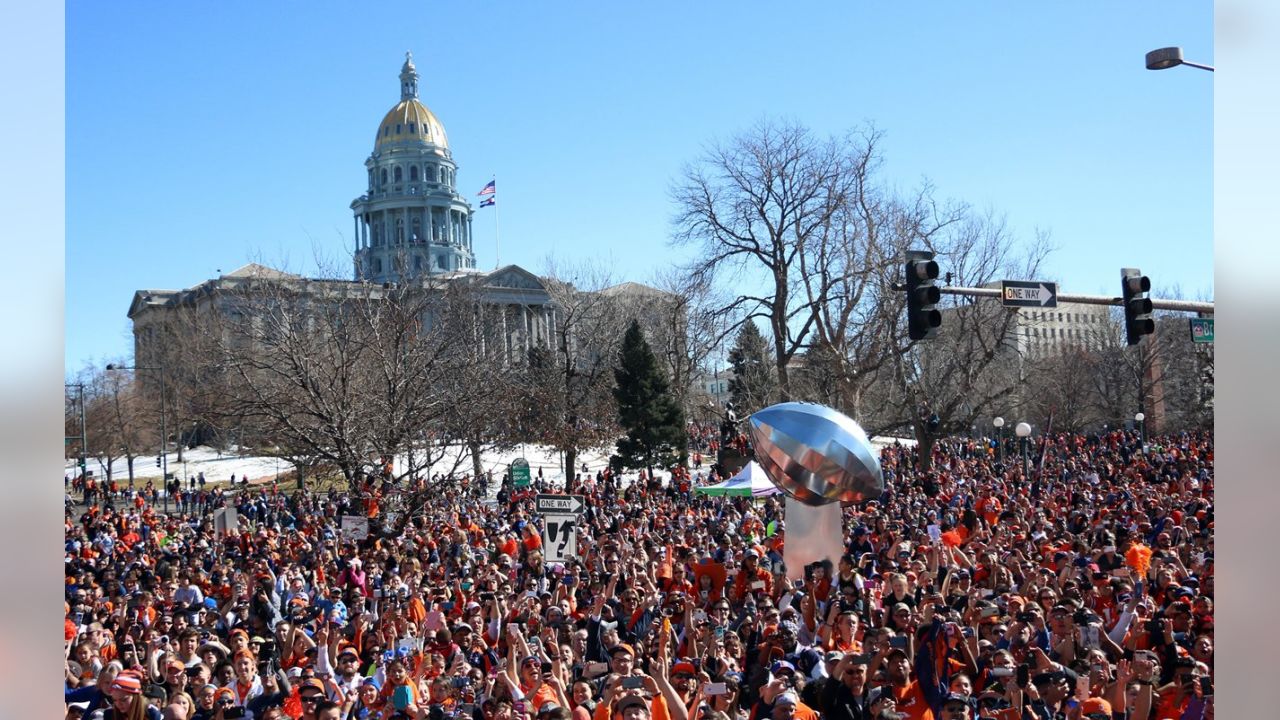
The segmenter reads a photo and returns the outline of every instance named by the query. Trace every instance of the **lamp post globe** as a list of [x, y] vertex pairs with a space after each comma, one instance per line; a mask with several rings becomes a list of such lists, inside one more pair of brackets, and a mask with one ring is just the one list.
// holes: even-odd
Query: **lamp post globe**
[[1024, 471], [1023, 476], [1024, 480], [1029, 479], [1028, 439], [1031, 433], [1031, 426], [1025, 422], [1019, 422], [1015, 428], [1015, 433], [1020, 440]]

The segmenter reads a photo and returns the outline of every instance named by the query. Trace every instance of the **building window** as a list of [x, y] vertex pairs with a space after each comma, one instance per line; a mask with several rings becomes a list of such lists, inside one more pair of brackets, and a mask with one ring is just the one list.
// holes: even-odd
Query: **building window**
[[387, 182], [388, 178], [386, 169], [384, 167], [380, 172], [380, 186], [384, 186]]
[[410, 181], [415, 183], [418, 179], [418, 170], [417, 166], [410, 166]]
[[379, 275], [382, 271], [382, 262], [380, 258], [376, 258], [373, 263], [374, 267], [374, 273]]
[[436, 255], [437, 268], [442, 270], [447, 269], [447, 264], [444, 255]]
[[415, 123], [409, 123], [409, 133], [412, 134], [416, 134], [416, 127]]
[[402, 181], [402, 170], [400, 166], [396, 166], [394, 169], [394, 182], [398, 183]]
[[436, 182], [437, 178], [436, 171], [436, 167], [429, 165], [426, 168], [426, 177], [429, 182]]
[[414, 260], [414, 271], [421, 271], [423, 268], [423, 258], [419, 255], [415, 255]]
[[384, 134], [383, 132], [384, 137], [389, 136], [391, 130], [390, 125], [389, 125], [384, 128]]
[[412, 241], [416, 243], [421, 241], [421, 220], [417, 217], [412, 218]]
[[396, 135], [401, 134], [402, 130], [402, 128], [401, 124], [396, 124]]

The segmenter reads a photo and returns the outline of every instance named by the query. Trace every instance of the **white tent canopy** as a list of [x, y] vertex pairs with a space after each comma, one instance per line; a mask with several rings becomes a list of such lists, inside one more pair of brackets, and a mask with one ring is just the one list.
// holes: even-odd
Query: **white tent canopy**
[[740, 496], [761, 497], [773, 495], [781, 492], [766, 475], [761, 466], [754, 461], [750, 461], [744, 468], [731, 478], [719, 484], [695, 488], [697, 492], [713, 496]]

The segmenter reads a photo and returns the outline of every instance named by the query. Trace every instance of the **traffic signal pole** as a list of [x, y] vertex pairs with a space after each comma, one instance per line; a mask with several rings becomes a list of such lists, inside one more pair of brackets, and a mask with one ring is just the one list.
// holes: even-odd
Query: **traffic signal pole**
[[[1177, 300], [1169, 300], [1151, 299], [1152, 309], [1202, 313], [1214, 315], [1214, 303]], [[1060, 302], [1097, 305], [1124, 306], [1124, 298], [1117, 296], [1075, 295], [1059, 293], [1056, 298]], [[939, 288], [942, 294], [982, 297], [1002, 298], [1002, 291], [998, 288], [980, 288], [944, 286]]]

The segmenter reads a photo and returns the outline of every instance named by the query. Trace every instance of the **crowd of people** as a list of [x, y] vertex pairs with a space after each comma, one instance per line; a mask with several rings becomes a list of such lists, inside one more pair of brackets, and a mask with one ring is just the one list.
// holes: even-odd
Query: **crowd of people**
[[486, 493], [480, 484], [445, 479], [433, 484], [430, 503], [387, 512], [396, 488], [379, 489], [380, 504], [363, 492], [320, 493], [253, 487], [219, 500], [240, 510], [231, 528], [211, 503], [193, 503], [167, 515], [151, 501], [115, 503], [98, 495], [68, 506], [66, 518], [65, 698], [68, 718], [208, 720], [294, 718], [316, 720], [861, 720], [865, 718], [1194, 720], [1213, 716], [1213, 442], [1211, 433], [1142, 438], [1118, 430], [1100, 435], [1059, 434], [1043, 438], [1028, 472], [986, 442], [957, 439], [937, 441], [925, 471], [913, 448], [894, 444], [880, 453], [886, 492], [876, 500], [844, 507], [844, 555], [800, 568], [787, 567], [782, 499], [705, 497], [690, 489], [717, 480], [696, 469], [685, 487], [656, 478], [625, 482], [604, 472], [574, 480], [571, 490], [586, 497], [573, 559], [547, 564], [540, 518], [528, 493]]

